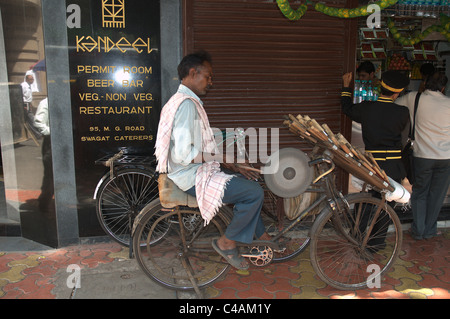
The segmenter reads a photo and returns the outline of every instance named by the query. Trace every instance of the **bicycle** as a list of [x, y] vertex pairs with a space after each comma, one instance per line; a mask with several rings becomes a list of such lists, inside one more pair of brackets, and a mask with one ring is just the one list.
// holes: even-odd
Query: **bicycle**
[[[100, 179], [95, 189], [93, 197], [96, 203], [96, 210], [97, 218], [102, 229], [115, 241], [124, 246], [129, 247], [131, 259], [133, 256], [133, 251], [131, 233], [131, 229], [135, 218], [144, 207], [153, 200], [158, 197], [158, 185], [157, 181], [158, 175], [155, 171], [156, 164], [156, 160], [154, 156], [141, 155], [135, 154], [126, 154], [123, 150], [113, 155], [106, 155], [95, 161], [95, 165], [102, 165], [110, 168]], [[273, 213], [276, 209], [278, 199], [266, 187], [265, 189], [268, 199], [263, 207], [264, 213], [274, 221], [276, 218]], [[224, 134], [224, 142], [231, 140], [233, 144], [236, 141], [233, 133], [231, 137]]]
[[[315, 192], [320, 194], [318, 199], [300, 213], [297, 218], [276, 230], [271, 241], [255, 241], [250, 245], [239, 244], [243, 256], [249, 259], [252, 264], [259, 267], [268, 265], [272, 262], [283, 262], [295, 257], [310, 244], [310, 260], [317, 274], [327, 284], [340, 289], [357, 289], [366, 286], [367, 282], [369, 265], [379, 266], [379, 276], [383, 276], [392, 266], [399, 254], [402, 240], [401, 224], [394, 210], [387, 204], [383, 193], [381, 200], [366, 193], [351, 194], [344, 197], [336, 188], [335, 183], [333, 155], [326, 150], [319, 156], [315, 156], [308, 164], [317, 168], [319, 175], [313, 182], [307, 192]], [[160, 199], [155, 199], [143, 209], [135, 220], [133, 227], [133, 246], [138, 264], [148, 277], [167, 288], [179, 290], [194, 290], [201, 296], [200, 289], [212, 284], [226, 274], [230, 267], [212, 248], [211, 240], [222, 235], [232, 217], [231, 208], [223, 206], [207, 227], [203, 227], [203, 220], [197, 208], [188, 206], [186, 201], [172, 201], [172, 207], [163, 207]], [[306, 235], [298, 230], [310, 212], [320, 207], [321, 211]], [[167, 230], [162, 237], [159, 230], [165, 227]], [[155, 236], [161, 239], [156, 242], [152, 241]]]
[[102, 176], [95, 189], [93, 198], [96, 200], [96, 213], [101, 227], [111, 238], [120, 244], [130, 248], [130, 256], [132, 256], [132, 248], [131, 229], [135, 218], [144, 207], [153, 200], [158, 197], [157, 180], [154, 167], [156, 161], [154, 157], [149, 156], [126, 154], [121, 151], [113, 156], [107, 155], [97, 160], [94, 164], [107, 166], [110, 170]]

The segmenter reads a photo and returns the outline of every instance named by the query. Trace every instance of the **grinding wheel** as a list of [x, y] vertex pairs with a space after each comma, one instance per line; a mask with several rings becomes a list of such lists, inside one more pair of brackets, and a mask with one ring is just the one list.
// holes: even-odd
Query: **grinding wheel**
[[276, 195], [285, 198], [295, 197], [303, 193], [308, 188], [312, 181], [314, 174], [313, 168], [308, 165], [309, 157], [301, 151], [295, 148], [283, 148], [270, 156], [266, 165], [278, 165], [277, 171], [272, 174], [264, 174], [265, 183], [270, 190]]

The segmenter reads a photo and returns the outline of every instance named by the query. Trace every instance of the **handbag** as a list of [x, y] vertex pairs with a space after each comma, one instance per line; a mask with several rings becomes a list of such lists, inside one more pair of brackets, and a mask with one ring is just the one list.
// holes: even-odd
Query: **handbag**
[[402, 151], [402, 159], [405, 169], [406, 173], [406, 177], [407, 177], [410, 184], [413, 185], [415, 181], [414, 166], [414, 159], [413, 154], [415, 134], [415, 121], [416, 123], [415, 117], [418, 106], [418, 104], [421, 93], [418, 92], [416, 95], [415, 100], [413, 118], [413, 122], [410, 129], [407, 142], [405, 146]]

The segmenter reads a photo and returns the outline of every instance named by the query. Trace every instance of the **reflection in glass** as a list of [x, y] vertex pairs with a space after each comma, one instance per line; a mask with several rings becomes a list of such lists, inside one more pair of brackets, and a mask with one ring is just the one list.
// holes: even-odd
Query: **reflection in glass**
[[9, 223], [20, 224], [21, 236], [39, 242], [46, 245], [56, 247], [57, 242], [55, 213], [50, 135], [50, 127], [48, 121], [48, 112], [47, 91], [41, 7], [40, 0], [0, 0], [0, 7], [1, 19], [0, 38], [4, 45], [2, 54], [6, 59], [6, 72], [2, 75], [1, 82], [10, 84], [0, 92], [2, 111], [0, 121], [0, 135], [3, 173], [3, 177], [0, 181], [4, 194], [0, 192], [4, 205], [0, 205], [0, 217], [3, 224]]

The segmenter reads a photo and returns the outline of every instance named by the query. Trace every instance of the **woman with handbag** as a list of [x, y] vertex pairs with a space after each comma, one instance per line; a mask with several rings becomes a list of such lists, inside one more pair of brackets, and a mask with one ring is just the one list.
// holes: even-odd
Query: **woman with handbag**
[[[448, 191], [450, 182], [450, 98], [443, 94], [448, 80], [444, 74], [437, 72], [428, 78], [425, 84], [425, 91], [417, 98], [419, 92], [412, 92], [400, 98], [396, 102], [409, 108], [414, 129], [413, 159], [414, 177], [412, 190], [411, 203], [413, 215], [413, 222], [411, 228], [411, 235], [417, 240], [430, 238], [440, 234], [437, 230], [437, 220], [445, 197]], [[416, 112], [413, 111], [417, 103]]]

